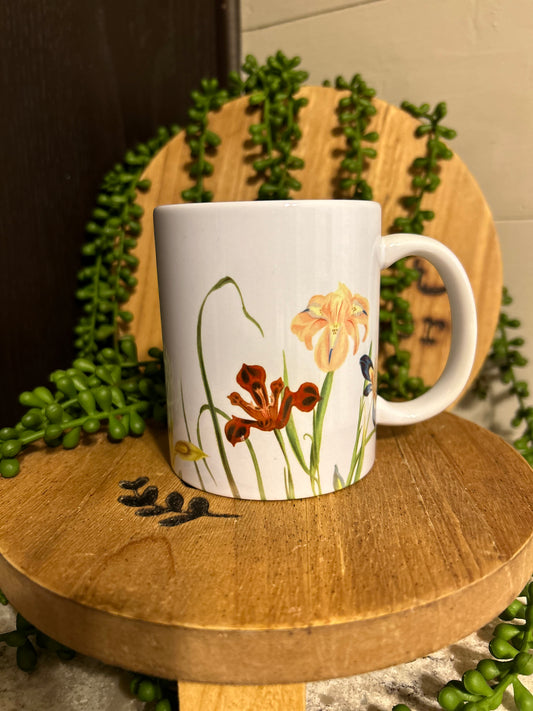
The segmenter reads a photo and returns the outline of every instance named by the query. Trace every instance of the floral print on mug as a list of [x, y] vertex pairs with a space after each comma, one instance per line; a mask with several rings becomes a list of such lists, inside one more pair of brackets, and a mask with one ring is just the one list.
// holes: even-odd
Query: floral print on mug
[[294, 318], [291, 325], [291, 331], [303, 342], [309, 350], [313, 349], [312, 339], [318, 332], [323, 331], [315, 347], [314, 354], [316, 363], [321, 370], [326, 372], [335, 371], [345, 362], [349, 349], [349, 338], [353, 340], [353, 355], [358, 351], [360, 341], [359, 326], [364, 327], [363, 342], [367, 338], [368, 328], [369, 304], [367, 299], [358, 294], [352, 294], [345, 284], [339, 283], [338, 288], [325, 296], [321, 295], [314, 295], [309, 301], [307, 308]]
[[[368, 336], [369, 300], [341, 283], [333, 292], [311, 296], [305, 309], [295, 315], [289, 329], [313, 354], [320, 384], [304, 381], [295, 391], [290, 388], [285, 352], [280, 353], [283, 364], [283, 376], [273, 380], [267, 385], [267, 372], [260, 364], [243, 364], [236, 376], [237, 384], [250, 396], [248, 400], [235, 391], [226, 396], [231, 406], [243, 412], [225, 412], [224, 403], [214, 401], [203, 353], [203, 312], [209, 296], [225, 286], [231, 286], [237, 291], [244, 316], [264, 335], [261, 325], [248, 313], [240, 287], [232, 277], [226, 276], [218, 281], [207, 293], [200, 308], [197, 324], [197, 349], [200, 373], [204, 386], [206, 401], [201, 407], [196, 419], [197, 444], [191, 441], [192, 428], [188, 424], [183, 387], [181, 395], [183, 417], [187, 438], [176, 441], [173, 448], [174, 455], [194, 466], [200, 483], [204, 489], [203, 477], [209, 476], [216, 482], [213, 465], [217, 452], [206, 451], [202, 443], [200, 423], [204, 412], [210, 414], [218, 455], [233, 497], [241, 497], [226, 449], [229, 443], [234, 447], [241, 442], [249, 454], [255, 474], [259, 498], [266, 499], [262, 469], [268, 469], [269, 477], [276, 476], [272, 471], [272, 461], [262, 462], [257, 457], [255, 436], [265, 436], [259, 433], [274, 433], [281, 455], [283, 483], [287, 500], [295, 497], [294, 472], [296, 466], [307, 475], [309, 482], [309, 495], [321, 494], [324, 482], [326, 491], [342, 489], [358, 480], [362, 471], [365, 448], [375, 432], [375, 376], [372, 360], [372, 343], [368, 352], [354, 362], [348, 356], [357, 354]], [[321, 467], [321, 451], [328, 406], [335, 374], [341, 367], [356, 368], [363, 376], [351, 461], [345, 472], [336, 463], [329, 473]], [[293, 414], [294, 409], [309, 416], [304, 435], [299, 434]], [[299, 419], [299, 427], [304, 428], [304, 419]], [[219, 420], [225, 421], [223, 431]]]

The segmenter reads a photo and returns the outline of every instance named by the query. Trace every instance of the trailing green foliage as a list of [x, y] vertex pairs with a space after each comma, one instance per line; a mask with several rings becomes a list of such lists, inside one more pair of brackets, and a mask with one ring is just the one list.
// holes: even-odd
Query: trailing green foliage
[[144, 211], [136, 201], [138, 191], [147, 191], [151, 182], [141, 179], [142, 173], [156, 152], [180, 129], [174, 125], [170, 129], [160, 128], [154, 138], [145, 143], [138, 144], [135, 149], [127, 152], [123, 162], [118, 164], [105, 176], [90, 219], [85, 228], [86, 240], [82, 252], [85, 264], [78, 274], [78, 288], [75, 296], [82, 304], [82, 314], [75, 328], [76, 337], [75, 344], [77, 353], [84, 357], [92, 357], [103, 347], [110, 346], [118, 351], [118, 334], [120, 325], [131, 322], [133, 316], [124, 306], [137, 282], [134, 273], [139, 260], [132, 252], [136, 246], [141, 230], [140, 218]]
[[248, 75], [246, 80], [241, 80], [233, 74], [233, 81], [243, 93], [249, 94], [249, 105], [261, 109], [261, 118], [259, 122], [250, 126], [251, 141], [262, 148], [262, 156], [253, 162], [254, 169], [262, 179], [258, 194], [259, 200], [287, 199], [291, 197], [290, 192], [301, 189], [301, 182], [291, 173], [304, 167], [304, 160], [291, 153], [301, 136], [301, 130], [297, 122], [299, 112], [308, 102], [306, 98], [295, 96], [308, 76], [307, 72], [297, 69], [301, 61], [299, 57], [288, 58], [281, 52], [277, 52], [275, 56], [269, 57], [265, 65], [261, 67], [253, 56], [248, 55], [243, 66], [243, 72]]
[[[526, 600], [516, 599], [499, 617], [504, 621], [496, 626], [489, 647], [492, 657], [483, 659], [477, 665], [476, 669], [467, 670], [463, 675], [461, 681], [450, 681], [441, 690], [438, 696], [439, 705], [446, 711], [493, 711], [501, 705], [505, 691], [512, 687], [516, 711], [531, 711], [533, 707], [533, 695], [521, 682], [519, 677], [533, 675], [533, 656], [530, 651], [533, 647], [533, 582], [530, 582], [519, 595]], [[409, 711], [408, 707], [402, 704], [394, 707], [392, 711]]]
[[337, 77], [335, 84], [336, 89], [350, 91], [349, 95], [341, 98], [338, 104], [339, 123], [346, 138], [347, 147], [346, 154], [340, 165], [343, 172], [351, 175], [340, 178], [339, 186], [342, 191], [352, 190], [352, 199], [372, 200], [373, 192], [371, 187], [363, 176], [363, 172], [368, 168], [368, 160], [377, 157], [377, 150], [371, 146], [364, 146], [363, 143], [376, 143], [380, 137], [376, 131], [367, 131], [370, 121], [377, 111], [372, 102], [376, 92], [366, 84], [360, 75], [356, 73], [349, 82], [341, 76]]
[[213, 197], [213, 192], [204, 188], [204, 179], [213, 173], [213, 165], [206, 156], [214, 154], [221, 141], [221, 137], [209, 128], [209, 113], [220, 109], [229, 99], [231, 95], [226, 89], [220, 88], [218, 80], [214, 79], [203, 79], [200, 84], [200, 89], [191, 92], [192, 107], [188, 111], [188, 116], [190, 121], [185, 130], [192, 160], [189, 169], [189, 175], [195, 182], [193, 186], [182, 191], [182, 198], [188, 202], [210, 202]]
[[127, 336], [118, 340], [118, 352], [109, 346], [98, 352], [94, 358], [82, 357], [75, 360], [71, 368], [55, 371], [51, 374], [49, 387], [41, 386], [22, 393], [18, 399], [28, 409], [16, 426], [0, 428], [0, 475], [7, 478], [15, 476], [19, 471], [18, 455], [30, 444], [42, 440], [49, 446], [62, 446], [67, 449], [75, 448], [83, 436], [93, 435], [106, 425], [109, 438], [118, 442], [128, 435], [139, 436], [145, 431], [145, 417], [163, 421], [166, 416], [166, 402], [162, 350], [155, 348], [150, 349], [151, 360], [139, 362], [133, 336]]
[[440, 184], [441, 180], [439, 176], [440, 170], [439, 162], [443, 160], [450, 160], [453, 156], [453, 152], [445, 145], [441, 139], [451, 140], [456, 137], [456, 131], [441, 125], [441, 121], [447, 115], [447, 107], [445, 102], [439, 102], [431, 113], [428, 103], [417, 107], [409, 102], [403, 101], [401, 107], [408, 113], [421, 122], [415, 131], [415, 136], [419, 138], [426, 138], [426, 155], [414, 159], [411, 169], [413, 176], [411, 184], [414, 193], [401, 199], [402, 206], [407, 209], [409, 215], [396, 218], [394, 222], [394, 229], [400, 232], [420, 234], [424, 233], [424, 223], [434, 219], [434, 212], [430, 210], [422, 210], [422, 201], [425, 194], [435, 192]]
[[179, 707], [177, 688], [177, 683], [163, 679], [141, 675], [135, 675], [130, 684], [130, 692], [140, 701], [145, 702], [152, 711], [178, 711]]
[[18, 613], [16, 614], [16, 629], [0, 634], [0, 643], [4, 643], [9, 647], [16, 648], [16, 661], [19, 668], [24, 671], [29, 672], [33, 671], [36, 667], [39, 656], [39, 650], [55, 653], [60, 660], [67, 661], [71, 659], [75, 656], [75, 652], [67, 647], [57, 642], [38, 630]]
[[[530, 395], [528, 383], [517, 376], [516, 368], [525, 366], [528, 361], [518, 350], [524, 343], [524, 338], [517, 336], [513, 337], [509, 332], [520, 327], [520, 320], [509, 317], [506, 311], [502, 309], [499, 318], [496, 334], [490, 351], [481, 373], [476, 382], [474, 390], [479, 397], [483, 399], [487, 397], [489, 389], [493, 382], [498, 380], [505, 385], [507, 395], [516, 398], [517, 408], [511, 423], [514, 428], [523, 427], [522, 435], [512, 443], [529, 464], [533, 466], [533, 407], [527, 404], [527, 399]], [[512, 304], [512, 299], [506, 288], [503, 289], [502, 304], [504, 308]]]
[[[402, 294], [420, 276], [418, 270], [409, 266], [408, 260], [402, 258], [381, 275], [380, 344], [386, 344], [389, 354], [386, 359], [378, 383], [378, 393], [388, 400], [411, 399], [420, 395], [428, 389], [421, 378], [409, 376], [411, 353], [401, 347], [401, 339], [411, 336], [415, 328], [409, 302]], [[415, 158], [411, 167], [412, 178], [411, 185], [413, 192], [400, 201], [409, 214], [395, 218], [393, 225], [394, 232], [423, 234], [425, 222], [435, 219], [433, 211], [421, 209], [424, 194], [435, 192], [440, 183], [440, 160], [449, 160], [453, 155], [452, 151], [442, 142], [441, 138], [452, 139], [457, 134], [454, 130], [441, 126], [440, 122], [446, 115], [447, 111], [445, 102], [438, 103], [432, 113], [427, 103], [419, 107], [404, 101], [401, 107], [421, 122], [414, 132], [417, 137], [426, 139], [426, 155]]]

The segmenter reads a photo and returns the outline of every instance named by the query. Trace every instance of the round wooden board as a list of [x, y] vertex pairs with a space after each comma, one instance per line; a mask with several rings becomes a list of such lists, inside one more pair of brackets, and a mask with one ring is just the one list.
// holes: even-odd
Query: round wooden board
[[[382, 428], [378, 443], [378, 463], [364, 480], [340, 492], [312, 499], [282, 502], [242, 501], [207, 495], [182, 485], [168, 464], [166, 431], [149, 431], [141, 439], [130, 439], [117, 446], [96, 435], [92, 443], [58, 456], [46, 448], [26, 455], [22, 472], [16, 479], [0, 481], [0, 579], [6, 595], [23, 615], [51, 636], [81, 652], [125, 668], [185, 681], [249, 684], [277, 684], [350, 675], [406, 661], [431, 652], [480, 628], [509, 604], [533, 571], [533, 515], [530, 467], [508, 444], [478, 426], [446, 413], [410, 428]], [[135, 515], [143, 507], [126, 505], [128, 496], [145, 496], [144, 508], [155, 502], [146, 492], [148, 486], [156, 487], [157, 503], [163, 505], [173, 491], [184, 497], [181, 515], [173, 494], [174, 511], [151, 516]], [[190, 517], [200, 497], [209, 504], [210, 516]], [[119, 485], [141, 477], [150, 479], [132, 491]], [[172, 516], [179, 525], [163, 526]]]
[[[474, 291], [478, 313], [478, 346], [471, 382], [484, 362], [492, 341], [500, 309], [502, 284], [502, 269], [500, 249], [491, 213], [476, 181], [457, 155], [452, 160], [443, 162], [441, 172], [442, 183], [436, 192], [424, 196], [423, 209], [433, 209], [437, 217], [427, 224], [427, 234], [445, 243], [460, 259], [468, 274]], [[142, 220], [143, 234], [136, 251], [141, 261], [138, 272], [139, 286], [128, 303], [134, 315], [133, 328], [142, 354], [152, 345], [161, 345], [161, 337], [152, 216], [153, 210], [157, 205], [183, 202], [180, 192], [191, 185], [188, 169], [190, 155], [183, 131], [169, 142], [151, 162], [143, 176], [152, 180], [152, 189], [138, 200], [146, 210]], [[319, 199], [350, 196], [338, 190], [339, 167], [346, 148], [345, 139], [338, 129], [337, 104], [344, 92], [322, 87], [305, 87], [302, 92], [310, 101], [301, 111], [299, 122], [303, 135], [294, 153], [305, 159], [305, 168], [294, 173], [302, 183], [302, 190], [294, 193], [295, 199]], [[425, 140], [413, 136], [418, 122], [401, 110], [376, 99], [377, 113], [368, 129], [379, 132], [378, 157], [370, 162], [365, 177], [373, 188], [375, 200], [381, 203], [383, 210], [383, 234], [389, 233], [395, 217], [406, 214], [399, 201], [402, 196], [411, 194], [409, 169], [414, 158], [425, 154]], [[260, 149], [249, 141], [248, 126], [258, 121], [258, 112], [249, 109], [247, 96], [227, 103], [219, 112], [210, 115], [210, 127], [223, 138], [215, 156], [209, 158], [214, 166], [213, 175], [205, 180], [205, 187], [213, 191], [215, 201], [255, 200], [259, 186], [252, 164]], [[436, 382], [444, 367], [450, 344], [450, 319], [448, 301], [436, 272], [427, 262], [421, 261], [423, 272], [419, 283], [411, 287], [408, 294], [415, 322], [415, 334], [404, 342], [404, 347], [412, 353], [411, 374], [421, 376], [428, 385]]]

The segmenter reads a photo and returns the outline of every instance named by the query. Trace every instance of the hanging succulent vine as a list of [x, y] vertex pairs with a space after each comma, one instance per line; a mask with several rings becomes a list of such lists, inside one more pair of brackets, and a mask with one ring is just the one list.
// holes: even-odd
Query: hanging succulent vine
[[453, 157], [453, 153], [441, 139], [451, 140], [456, 137], [456, 130], [441, 126], [441, 122], [447, 113], [447, 107], [445, 102], [439, 102], [431, 113], [428, 103], [418, 107], [404, 100], [401, 105], [402, 109], [421, 122], [415, 131], [415, 137], [420, 138], [427, 138], [425, 155], [414, 159], [411, 169], [413, 176], [412, 182], [413, 194], [401, 198], [402, 205], [408, 210], [408, 215], [404, 217], [396, 217], [393, 226], [396, 231], [423, 234], [425, 222], [433, 220], [435, 216], [432, 210], [422, 210], [422, 201], [425, 194], [435, 192], [440, 184], [440, 169], [439, 160], [449, 160]]
[[[385, 361], [378, 383], [378, 393], [388, 400], [411, 399], [420, 395], [428, 389], [421, 378], [409, 375], [411, 353], [401, 347], [401, 340], [413, 334], [414, 326], [410, 305], [402, 293], [420, 276], [418, 270], [411, 267], [407, 258], [394, 263], [381, 277], [380, 342], [387, 345], [390, 352]], [[440, 160], [450, 160], [454, 153], [443, 143], [442, 138], [453, 139], [457, 132], [440, 124], [447, 112], [446, 103], [440, 102], [431, 113], [428, 103], [418, 107], [408, 102], [402, 102], [402, 108], [422, 123], [414, 130], [417, 138], [427, 138], [425, 155], [415, 158], [411, 167], [413, 193], [400, 199], [408, 214], [394, 219], [393, 232], [423, 234], [425, 222], [435, 219], [433, 211], [421, 208], [425, 194], [435, 192], [440, 183]]]
[[31, 444], [41, 441], [52, 447], [61, 445], [68, 450], [76, 447], [85, 434], [95, 434], [105, 425], [110, 439], [118, 441], [129, 435], [139, 436], [144, 430], [146, 417], [165, 419], [165, 396], [162, 352], [158, 349], [150, 349], [151, 360], [139, 362], [133, 336], [120, 337], [121, 326], [132, 321], [132, 314], [123, 307], [137, 283], [134, 273], [139, 260], [132, 252], [141, 233], [142, 208], [136, 201], [138, 193], [149, 189], [151, 182], [140, 177], [154, 154], [180, 129], [174, 126], [169, 129], [160, 128], [154, 138], [127, 152], [123, 162], [115, 166], [104, 178], [90, 220], [86, 226], [86, 242], [81, 250], [85, 264], [79, 272], [76, 296], [82, 305], [82, 314], [75, 328], [77, 356], [70, 368], [53, 371], [48, 383], [22, 393], [18, 401], [28, 409], [15, 426], [0, 428], [0, 476], [9, 478], [17, 475], [20, 469], [19, 455]]
[[130, 691], [135, 698], [150, 705], [148, 708], [153, 708], [153, 711], [179, 711], [178, 694], [177, 683], [169, 680], [141, 675], [134, 675], [130, 683]]
[[[438, 704], [446, 711], [493, 711], [501, 705], [505, 691], [512, 688], [516, 711], [530, 711], [533, 707], [533, 694], [524, 686], [519, 677], [533, 675], [533, 656], [530, 652], [533, 647], [533, 582], [529, 582], [516, 600], [499, 616], [502, 622], [496, 626], [489, 647], [492, 658], [481, 659], [476, 668], [468, 670], [463, 674], [461, 681], [454, 680], [447, 683], [438, 694]], [[404, 704], [395, 705], [392, 711], [410, 711], [409, 707]]]
[[55, 653], [60, 660], [65, 661], [72, 659], [75, 655], [74, 651], [57, 642], [38, 630], [18, 613], [16, 614], [16, 628], [13, 630], [0, 635], [0, 643], [4, 643], [9, 647], [16, 648], [16, 659], [18, 667], [22, 670], [28, 672], [33, 671], [36, 667], [40, 650]]
[[203, 79], [199, 90], [191, 91], [191, 98], [193, 105], [188, 111], [190, 121], [185, 130], [192, 160], [189, 170], [189, 175], [195, 182], [193, 186], [182, 191], [182, 198], [188, 202], [210, 202], [213, 197], [213, 192], [204, 188], [204, 179], [213, 173], [213, 165], [206, 157], [214, 154], [221, 141], [221, 137], [209, 128], [209, 113], [220, 109], [234, 94], [220, 87], [217, 79]]
[[254, 144], [262, 147], [262, 156], [253, 162], [253, 167], [262, 180], [258, 195], [259, 200], [286, 199], [290, 198], [290, 193], [301, 189], [301, 182], [290, 172], [304, 167], [304, 161], [291, 153], [301, 136], [301, 131], [297, 122], [299, 112], [307, 103], [307, 98], [295, 96], [308, 76], [307, 72], [296, 69], [300, 63], [300, 57], [288, 58], [281, 52], [277, 52], [275, 56], [268, 58], [265, 66], [260, 66], [254, 56], [248, 55], [243, 66], [243, 72], [248, 75], [246, 80], [241, 80], [240, 88], [243, 93], [249, 94], [249, 106], [261, 108], [261, 121], [250, 127], [251, 140]]
[[[496, 334], [489, 354], [474, 387], [475, 393], [482, 399], [486, 398], [489, 390], [495, 381], [499, 381], [506, 386], [506, 395], [516, 399], [517, 407], [511, 423], [514, 428], [523, 427], [522, 435], [513, 442], [515, 447], [528, 463], [533, 466], [533, 407], [527, 404], [527, 400], [530, 395], [528, 383], [519, 378], [515, 369], [526, 365], [528, 361], [518, 350], [524, 343], [524, 339], [518, 336], [512, 337], [508, 331], [518, 329], [521, 325], [518, 319], [510, 318], [505, 310], [501, 310]], [[504, 308], [510, 305], [513, 301], [506, 288], [503, 289], [502, 304]]]
[[374, 159], [377, 155], [376, 149], [370, 146], [364, 146], [363, 143], [376, 143], [380, 137], [376, 131], [367, 132], [368, 125], [377, 111], [376, 107], [371, 103], [376, 92], [366, 84], [360, 75], [356, 73], [349, 82], [341, 76], [337, 77], [334, 87], [339, 90], [346, 90], [350, 92], [348, 96], [344, 96], [339, 100], [338, 109], [339, 122], [346, 138], [347, 148], [345, 156], [340, 164], [341, 172], [339, 186], [342, 191], [353, 191], [351, 195], [352, 199], [372, 200], [373, 192], [371, 187], [363, 176], [363, 172], [368, 168], [368, 159]]
[[102, 347], [110, 346], [118, 352], [118, 341], [119, 325], [132, 321], [132, 315], [124, 306], [137, 282], [133, 274], [138, 264], [138, 259], [132, 252], [136, 246], [141, 230], [140, 218], [144, 211], [136, 201], [138, 192], [149, 190], [150, 181], [141, 179], [142, 173], [156, 152], [180, 129], [174, 125], [170, 129], [160, 128], [154, 138], [145, 143], [141, 143], [126, 153], [123, 163], [117, 164], [104, 178], [91, 217], [85, 228], [87, 239], [81, 251], [86, 265], [78, 272], [78, 287], [76, 296], [82, 305], [82, 314], [75, 328], [76, 337], [75, 348], [80, 357], [94, 356]]

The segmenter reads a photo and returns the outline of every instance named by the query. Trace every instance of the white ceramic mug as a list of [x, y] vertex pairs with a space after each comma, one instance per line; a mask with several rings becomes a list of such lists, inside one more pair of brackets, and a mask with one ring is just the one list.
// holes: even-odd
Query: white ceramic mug
[[[423, 236], [400, 234], [381, 237], [381, 206], [374, 202], [346, 200], [296, 200], [172, 205], [156, 208], [154, 215], [157, 262], [165, 359], [171, 460], [178, 475], [189, 485], [220, 495], [251, 499], [289, 499], [325, 494], [352, 484], [367, 474], [374, 462], [376, 423], [400, 425], [413, 423], [440, 413], [458, 397], [467, 382], [473, 362], [476, 342], [475, 304], [468, 279], [456, 256], [439, 242]], [[388, 403], [376, 394], [375, 366], [378, 354], [380, 271], [408, 254], [428, 258], [438, 270], [448, 291], [452, 317], [452, 348], [444, 372], [435, 386], [418, 398], [404, 403]]]

